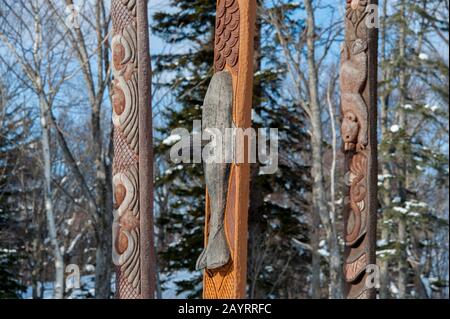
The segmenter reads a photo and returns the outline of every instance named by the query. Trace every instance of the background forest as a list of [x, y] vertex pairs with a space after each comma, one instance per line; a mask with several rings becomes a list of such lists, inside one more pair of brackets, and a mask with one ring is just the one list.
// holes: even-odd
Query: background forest
[[[0, 217], [0, 298], [108, 298], [114, 295], [114, 277], [111, 258], [112, 189], [111, 184], [112, 147], [111, 138], [111, 70], [109, 1], [91, 0], [0, 0]], [[258, 163], [252, 166], [249, 217], [248, 298], [342, 298], [341, 256], [342, 252], [343, 156], [341, 151], [338, 71], [340, 44], [343, 40], [344, 1], [326, 0], [258, 0], [254, 66], [255, 70], [253, 126], [279, 128], [279, 171], [272, 175], [261, 175]], [[379, 198], [377, 258], [381, 271], [380, 298], [449, 298], [449, 157], [449, 0], [380, 0], [379, 85]], [[213, 70], [215, 0], [151, 0], [149, 4], [153, 73], [153, 97], [155, 137], [155, 192], [156, 246], [158, 259], [157, 298], [199, 298], [201, 293], [201, 272], [195, 271], [195, 262], [203, 247], [205, 189], [201, 164], [173, 164], [169, 159], [169, 149], [177, 141], [170, 135], [173, 129], [183, 127], [192, 130], [192, 120], [201, 120], [201, 107]], [[78, 264], [82, 277], [80, 289], [64, 291], [65, 265]]]

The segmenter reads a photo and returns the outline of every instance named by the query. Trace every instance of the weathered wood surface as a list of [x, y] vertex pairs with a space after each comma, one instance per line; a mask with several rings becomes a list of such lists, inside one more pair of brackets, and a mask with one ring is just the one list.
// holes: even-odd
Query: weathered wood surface
[[228, 191], [228, 184], [231, 164], [225, 162], [224, 151], [226, 148], [227, 139], [223, 138], [226, 134], [226, 129], [232, 128], [232, 118], [233, 96], [232, 79], [231, 74], [227, 71], [223, 71], [215, 74], [212, 79], [204, 101], [202, 121], [203, 131], [214, 129], [218, 130], [221, 134], [222, 138], [214, 143], [221, 142], [220, 149], [221, 154], [217, 155], [217, 149], [211, 154], [211, 158], [204, 165], [206, 185], [210, 200], [210, 213], [208, 235], [208, 242], [207, 246], [197, 261], [197, 270], [201, 270], [205, 269], [212, 270], [225, 266], [230, 260], [231, 254], [228, 245], [225, 232], [225, 210]]

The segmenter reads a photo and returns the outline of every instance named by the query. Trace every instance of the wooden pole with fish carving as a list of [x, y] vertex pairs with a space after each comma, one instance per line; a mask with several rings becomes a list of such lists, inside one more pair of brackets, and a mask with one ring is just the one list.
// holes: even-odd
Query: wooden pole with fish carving
[[377, 50], [378, 32], [375, 21], [377, 17], [375, 13], [377, 1], [371, 0], [346, 0], [345, 25], [345, 40], [342, 46], [340, 73], [342, 123], [341, 132], [344, 144], [345, 160], [345, 179], [346, 189], [345, 204], [343, 213], [344, 221], [344, 238], [345, 244], [344, 259], [345, 298], [371, 299], [376, 298], [375, 282], [368, 277], [376, 274], [369, 274], [368, 269], [369, 265], [375, 265], [377, 206]]
[[[246, 298], [247, 244], [247, 220], [249, 200], [249, 156], [247, 148], [237, 142], [235, 153], [245, 153], [243, 162], [205, 163], [206, 202], [205, 248], [197, 262], [197, 270], [204, 270], [203, 295], [204, 299], [231, 299]], [[214, 75], [205, 98], [202, 123], [204, 131], [212, 128], [219, 129], [222, 133], [227, 128], [247, 129], [251, 127], [251, 118], [253, 83], [253, 60], [256, 11], [256, 0], [217, 0], [217, 9], [216, 13]]]
[[150, 63], [147, 6], [147, 0], [111, 0], [111, 12], [113, 28], [112, 47], [113, 90], [112, 94], [113, 104], [114, 148], [113, 173], [113, 181], [115, 204], [113, 227], [113, 262], [116, 267], [116, 299], [145, 299], [154, 298], [155, 284], [155, 262], [153, 238], [153, 160], [151, 90], [151, 67]]

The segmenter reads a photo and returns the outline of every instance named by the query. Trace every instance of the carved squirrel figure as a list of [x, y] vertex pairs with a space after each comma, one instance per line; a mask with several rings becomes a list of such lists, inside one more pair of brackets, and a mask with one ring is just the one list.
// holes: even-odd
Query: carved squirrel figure
[[360, 151], [366, 148], [368, 141], [368, 130], [367, 128], [368, 114], [367, 106], [362, 96], [362, 92], [365, 87], [367, 79], [367, 42], [357, 38], [351, 45], [350, 51], [346, 43], [342, 46], [341, 55], [340, 81], [341, 83], [341, 104], [343, 115], [343, 120], [341, 128], [341, 132], [344, 142], [344, 147], [345, 151], [351, 151], [355, 150]]

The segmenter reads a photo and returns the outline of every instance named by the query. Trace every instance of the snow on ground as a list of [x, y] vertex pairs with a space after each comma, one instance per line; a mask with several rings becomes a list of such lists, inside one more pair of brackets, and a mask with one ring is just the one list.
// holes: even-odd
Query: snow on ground
[[[183, 293], [177, 296], [177, 289], [176, 282], [188, 280], [192, 280], [194, 276], [193, 274], [187, 271], [179, 271], [171, 275], [161, 274], [161, 281], [164, 282], [162, 296], [163, 299], [186, 299], [188, 294], [189, 293]], [[66, 299], [80, 299], [93, 298], [95, 295], [95, 275], [86, 275], [80, 277], [80, 289], [72, 289]], [[54, 282], [45, 282], [43, 288], [43, 299], [52, 299], [53, 297]], [[32, 288], [30, 285], [22, 295], [22, 299], [32, 299]], [[111, 282], [112, 291], [114, 294], [115, 288], [115, 277], [113, 274]], [[92, 266], [91, 264], [86, 266]]]
[[[66, 299], [79, 299], [92, 298], [95, 292], [94, 285], [94, 275], [87, 275], [85, 276], [81, 276], [80, 283], [81, 289], [72, 289]], [[54, 283], [52, 282], [45, 282], [43, 285], [43, 299], [52, 299], [53, 295]], [[22, 299], [32, 299], [32, 288], [30, 285], [22, 295]]]
[[182, 281], [187, 281], [192, 280], [196, 276], [192, 273], [184, 270], [185, 271], [179, 271], [174, 273], [170, 275], [166, 274], [161, 274], [161, 280], [163, 283], [162, 288], [163, 290], [162, 295], [162, 299], [186, 299], [189, 294], [185, 292], [177, 296], [177, 287], [176, 283]]

